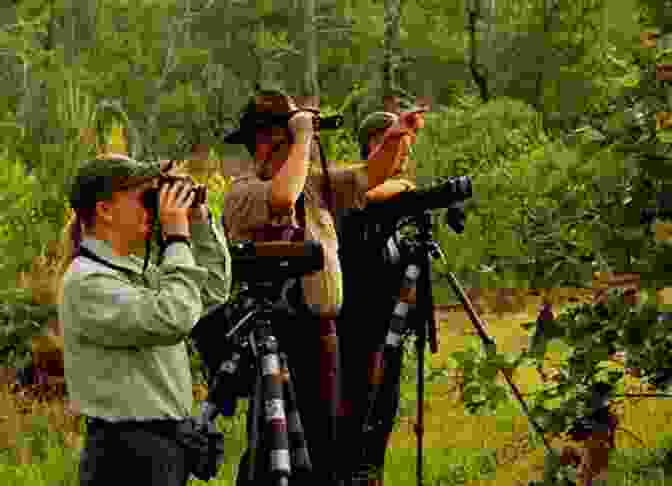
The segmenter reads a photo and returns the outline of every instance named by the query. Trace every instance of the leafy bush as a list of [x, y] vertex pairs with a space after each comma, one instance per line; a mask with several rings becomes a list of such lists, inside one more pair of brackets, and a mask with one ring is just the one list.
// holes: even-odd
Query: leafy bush
[[456, 107], [444, 108], [435, 113], [427, 113], [426, 118], [427, 122], [419, 137], [413, 153], [418, 162], [418, 176], [428, 178], [461, 175], [470, 175], [474, 176], [486, 173], [495, 168], [505, 166], [511, 161], [517, 160], [532, 149], [547, 141], [542, 129], [540, 119], [534, 110], [523, 102], [506, 98], [499, 98], [486, 104], [473, 97], [462, 97]]
[[18, 271], [28, 270], [33, 256], [40, 251], [49, 228], [47, 223], [40, 217], [39, 209], [33, 196], [39, 190], [39, 183], [33, 175], [28, 175], [24, 164], [20, 161], [3, 159], [0, 163], [7, 169], [0, 174], [0, 183], [4, 189], [0, 197], [0, 203], [3, 208], [0, 218], [0, 254], [7, 256], [11, 254], [13, 258], [3, 258], [0, 267], [4, 282], [13, 280]]
[[[470, 285], [482, 287], [548, 286], [559, 285], [581, 286], [590, 279], [591, 266], [583, 261], [591, 260], [592, 242], [588, 226], [578, 224], [590, 208], [589, 187], [586, 182], [596, 173], [579, 155], [577, 149], [548, 138], [541, 127], [539, 117], [532, 108], [518, 101], [504, 98], [485, 104], [465, 97], [459, 106], [428, 116], [427, 128], [419, 137], [414, 153], [417, 160], [420, 183], [430, 184], [429, 180], [446, 176], [469, 175], [473, 180], [474, 196], [466, 202], [467, 219], [464, 234], [456, 235], [444, 224], [437, 225], [437, 235], [444, 248], [450, 248], [452, 269]], [[435, 267], [440, 274], [447, 269], [437, 261]]]

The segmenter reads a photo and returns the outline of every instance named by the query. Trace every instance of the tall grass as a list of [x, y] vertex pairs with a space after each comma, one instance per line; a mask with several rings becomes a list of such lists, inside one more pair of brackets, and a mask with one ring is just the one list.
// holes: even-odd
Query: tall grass
[[[494, 416], [474, 417], [466, 415], [453, 385], [448, 354], [463, 347], [471, 325], [464, 313], [456, 313], [441, 323], [439, 355], [432, 356], [430, 363], [435, 372], [429, 374], [426, 393], [424, 452], [424, 484], [431, 486], [466, 485], [527, 486], [528, 481], [540, 478], [544, 459], [544, 449], [528, 440], [529, 425], [515, 403], [503, 405]], [[62, 402], [43, 405], [32, 404], [28, 413], [20, 413], [21, 403], [5, 389], [0, 395], [0, 485], [73, 486], [78, 484], [77, 476], [79, 456], [83, 441], [84, 426], [80, 418], [72, 416]], [[672, 449], [672, 436], [668, 432], [672, 416], [672, 400], [641, 399], [624, 401], [618, 408], [621, 425], [629, 432], [617, 431], [617, 449], [612, 456], [609, 486], [659, 486], [672, 479], [665, 476], [665, 454]], [[387, 455], [384, 480], [388, 486], [415, 484], [416, 445], [413, 427], [415, 419], [415, 380], [413, 360], [409, 359], [403, 385], [401, 413]], [[210, 485], [228, 486], [233, 484], [239, 458], [245, 446], [245, 409], [244, 405], [233, 419], [219, 419], [218, 426], [227, 436], [226, 462]], [[497, 339], [498, 347], [505, 351], [517, 351], [527, 340], [520, 324], [533, 316], [522, 314], [499, 319], [486, 315], [490, 332]], [[536, 370], [523, 368], [513, 377], [523, 393], [530, 393], [539, 382]], [[629, 377], [628, 386], [636, 390], [637, 381]], [[204, 486], [203, 481], [191, 480], [190, 486]]]

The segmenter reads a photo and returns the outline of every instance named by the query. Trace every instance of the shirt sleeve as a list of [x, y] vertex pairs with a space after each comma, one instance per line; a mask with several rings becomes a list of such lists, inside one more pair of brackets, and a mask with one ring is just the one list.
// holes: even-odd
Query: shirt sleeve
[[80, 278], [70, 280], [64, 290], [75, 318], [71, 332], [80, 339], [90, 341], [105, 347], [122, 347], [164, 346], [177, 344], [187, 336], [203, 312], [201, 290], [208, 276], [208, 271], [196, 265], [190, 249], [184, 243], [175, 243], [166, 248], [165, 259], [158, 268], [158, 290], [135, 284], [119, 271], [101, 269], [87, 272]]
[[211, 306], [227, 302], [230, 296], [231, 282], [231, 260], [227, 241], [222, 228], [209, 216], [209, 222], [195, 222], [191, 225], [192, 245], [192, 252], [197, 265], [207, 270], [208, 274], [207, 281], [202, 291], [204, 311], [208, 310]]
[[362, 208], [366, 203], [366, 194], [368, 190], [368, 178], [366, 166], [361, 166], [357, 168], [333, 168], [329, 169], [329, 176], [332, 187], [336, 209]]
[[271, 221], [273, 217], [270, 202], [271, 181], [263, 181], [257, 178], [250, 177], [239, 180], [234, 180], [231, 190], [226, 195], [222, 212], [222, 216], [229, 238], [236, 240], [243, 239], [257, 228]]

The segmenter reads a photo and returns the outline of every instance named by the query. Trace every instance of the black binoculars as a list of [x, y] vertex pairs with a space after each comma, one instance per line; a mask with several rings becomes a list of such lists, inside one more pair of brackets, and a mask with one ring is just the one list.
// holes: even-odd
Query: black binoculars
[[[159, 179], [158, 187], [147, 189], [142, 196], [142, 202], [144, 207], [149, 211], [155, 213], [158, 211], [159, 197], [159, 193], [162, 187], [167, 184], [170, 186], [180, 181], [190, 180], [188, 178], [175, 176], [161, 175]], [[190, 193], [195, 193], [195, 195], [191, 208], [195, 208], [205, 203], [206, 201], [207, 187], [203, 185], [195, 185], [191, 188]]]
[[255, 130], [253, 131], [267, 129], [278, 126], [282, 127], [286, 127], [293, 116], [301, 112], [309, 112], [315, 115], [313, 119], [313, 128], [315, 131], [324, 130], [334, 130], [343, 126], [344, 120], [343, 116], [339, 115], [324, 117], [320, 115], [318, 111], [310, 109], [304, 109], [300, 110], [294, 110], [287, 113], [251, 113], [245, 117], [241, 124], [247, 125]]

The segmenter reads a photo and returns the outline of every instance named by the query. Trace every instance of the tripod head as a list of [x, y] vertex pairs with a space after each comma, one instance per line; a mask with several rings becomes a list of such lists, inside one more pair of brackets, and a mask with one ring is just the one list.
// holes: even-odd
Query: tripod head
[[276, 242], [256, 243], [248, 240], [229, 245], [232, 258], [232, 270], [235, 279], [253, 286], [264, 283], [283, 282], [292, 278], [298, 278], [321, 270], [324, 265], [324, 252], [320, 243], [311, 239], [297, 243], [280, 241]]
[[209, 375], [216, 373], [222, 362], [244, 342], [257, 317], [274, 313], [291, 313], [294, 305], [301, 296], [296, 281], [300, 277], [321, 270], [324, 265], [324, 254], [322, 246], [319, 242], [311, 240], [297, 243], [285, 242], [256, 243], [249, 241], [240, 242], [230, 245], [234, 278], [240, 282], [241, 290], [235, 299], [229, 302], [212, 307], [195, 325], [190, 335], [196, 349], [201, 356]]
[[415, 220], [424, 212], [439, 209], [447, 209], [445, 221], [456, 233], [462, 233], [464, 229], [464, 201], [471, 198], [473, 194], [471, 179], [467, 176], [447, 178], [439, 184], [426, 189], [405, 192], [382, 202], [369, 203], [362, 211], [362, 218], [371, 221], [386, 222], [397, 227], [401, 224]]

